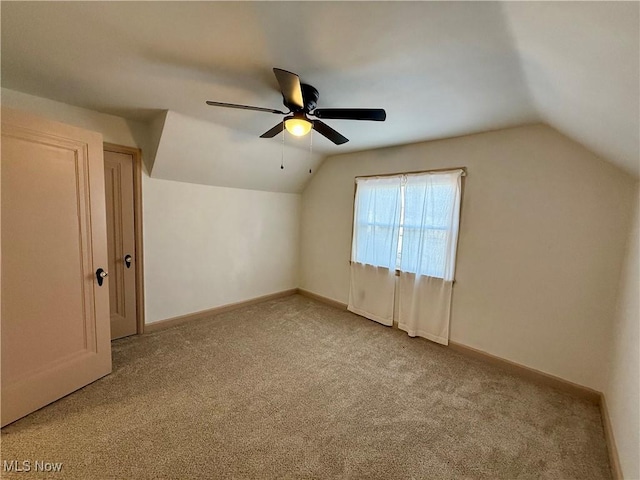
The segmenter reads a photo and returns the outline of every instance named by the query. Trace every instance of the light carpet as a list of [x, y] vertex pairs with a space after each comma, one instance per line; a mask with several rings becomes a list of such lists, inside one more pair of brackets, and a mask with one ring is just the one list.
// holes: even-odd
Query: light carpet
[[119, 340], [113, 343], [114, 373], [2, 429], [2, 460], [62, 462], [62, 473], [3, 473], [2, 478], [127, 479], [275, 478], [354, 479], [609, 479], [610, 473], [600, 413], [597, 406], [563, 392], [525, 380], [422, 339], [412, 339], [403, 333], [349, 313], [297, 295], [251, 306], [156, 333]]

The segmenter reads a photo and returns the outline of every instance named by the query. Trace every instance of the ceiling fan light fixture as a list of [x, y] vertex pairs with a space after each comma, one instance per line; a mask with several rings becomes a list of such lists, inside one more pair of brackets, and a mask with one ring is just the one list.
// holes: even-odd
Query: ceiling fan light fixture
[[298, 137], [303, 136], [309, 133], [312, 128], [311, 122], [301, 118], [293, 118], [285, 120], [285, 127], [288, 132], [293, 135]]
[[[333, 108], [317, 109], [316, 107], [319, 96], [317, 89], [311, 85], [301, 83], [298, 75], [275, 67], [273, 71], [280, 87], [284, 104], [288, 112], [268, 108], [212, 101], [205, 102], [210, 106], [240, 109], [278, 114], [286, 116], [283, 120], [260, 136], [260, 138], [273, 138], [281, 133], [286, 129], [290, 134], [300, 137], [308, 134], [312, 129], [336, 145], [341, 145], [349, 141], [348, 139], [323, 122], [324, 119], [381, 121], [386, 120], [386, 113], [384, 109], [376, 108]], [[306, 115], [317, 118], [310, 121]]]

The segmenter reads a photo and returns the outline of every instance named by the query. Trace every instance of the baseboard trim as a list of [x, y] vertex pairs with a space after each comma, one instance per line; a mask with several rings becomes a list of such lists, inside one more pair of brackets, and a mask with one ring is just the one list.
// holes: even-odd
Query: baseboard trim
[[569, 381], [561, 378], [502, 358], [474, 348], [455, 342], [449, 341], [449, 348], [466, 356], [478, 359], [496, 366], [519, 376], [557, 389], [574, 395], [597, 405], [600, 404], [601, 393], [595, 390]]
[[297, 293], [301, 295], [318, 301], [340, 309], [347, 310], [347, 304], [332, 299], [303, 289], [298, 288]]
[[217, 315], [244, 307], [260, 303], [293, 295], [297, 293], [299, 289], [295, 288], [242, 301], [216, 307], [206, 310], [175, 317], [168, 319], [146, 324], [144, 330], [145, 334], [167, 329], [196, 320]]
[[604, 393], [600, 393], [600, 407], [607, 449], [609, 457], [612, 476], [613, 480], [623, 480], [623, 476], [621, 466], [610, 417]]

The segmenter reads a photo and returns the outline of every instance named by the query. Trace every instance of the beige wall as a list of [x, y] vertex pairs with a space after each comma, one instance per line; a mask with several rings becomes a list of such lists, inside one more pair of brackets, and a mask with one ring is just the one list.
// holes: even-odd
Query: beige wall
[[343, 302], [348, 301], [350, 240], [355, 176], [460, 166], [468, 167], [463, 201], [456, 279], [453, 295], [451, 340], [598, 390], [604, 389], [608, 349], [616, 290], [626, 239], [634, 181], [626, 174], [595, 156], [549, 127], [537, 125], [432, 142], [330, 157], [319, 170], [303, 193], [301, 235], [301, 288]]
[[147, 321], [152, 322], [297, 287], [297, 274], [300, 195], [235, 189], [151, 179], [145, 185], [145, 275], [147, 302]]
[[140, 122], [136, 122], [116, 116], [106, 114], [31, 95], [16, 91], [2, 88], [0, 99], [3, 106], [24, 110], [61, 122], [101, 133], [105, 142], [141, 148], [145, 152], [148, 142], [146, 125]]
[[[147, 323], [297, 287], [299, 215], [300, 195], [214, 187], [155, 179], [143, 174], [143, 182], [145, 286], [146, 318]], [[2, 88], [1, 105], [25, 110], [52, 119], [102, 133], [106, 142], [142, 148], [144, 157], [150, 143], [148, 129], [145, 124]]]
[[620, 279], [619, 296], [613, 334], [610, 366], [607, 385], [604, 391], [624, 476], [627, 479], [640, 479], [640, 420], [639, 416], [640, 410], [640, 305], [639, 301], [640, 291], [640, 238], [640, 202], [639, 191], [637, 191], [634, 218], [627, 247], [624, 268]]

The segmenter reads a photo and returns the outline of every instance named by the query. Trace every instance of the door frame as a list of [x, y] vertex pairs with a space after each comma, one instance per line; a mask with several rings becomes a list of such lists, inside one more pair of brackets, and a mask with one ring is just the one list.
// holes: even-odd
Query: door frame
[[114, 153], [128, 154], [132, 155], [134, 172], [133, 173], [134, 193], [133, 191], [134, 211], [135, 255], [134, 270], [135, 268], [136, 314], [137, 335], [144, 334], [145, 317], [144, 306], [144, 270], [143, 247], [142, 195], [142, 151], [138, 148], [130, 147], [104, 142], [102, 150]]

